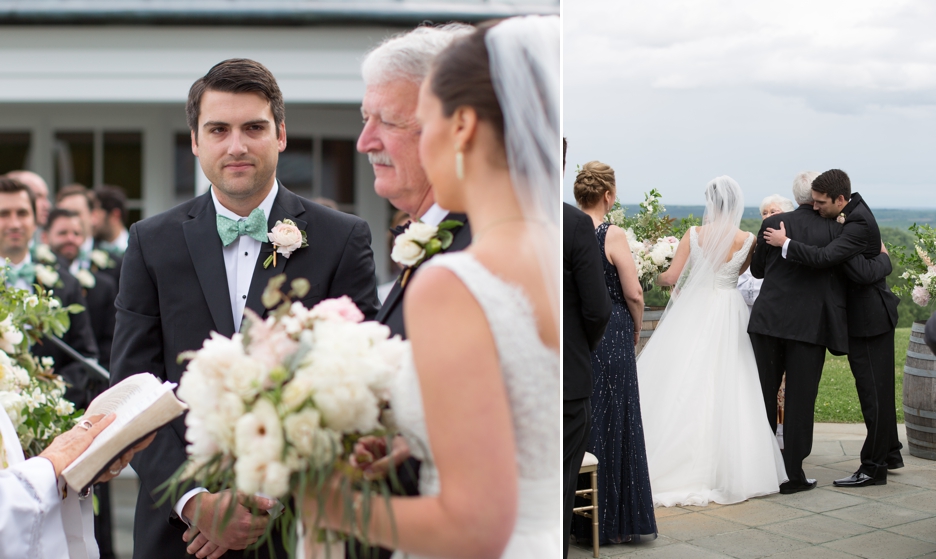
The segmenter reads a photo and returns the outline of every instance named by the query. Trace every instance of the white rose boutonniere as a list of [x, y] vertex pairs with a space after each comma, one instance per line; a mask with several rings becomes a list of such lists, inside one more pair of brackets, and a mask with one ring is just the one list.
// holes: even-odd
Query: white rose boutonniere
[[36, 279], [39, 283], [48, 288], [60, 286], [60, 277], [58, 273], [50, 267], [42, 264], [36, 264], [35, 269]]
[[96, 284], [96, 279], [91, 271], [87, 269], [80, 269], [75, 276], [78, 280], [82, 287], [89, 289], [93, 289]]
[[454, 237], [451, 230], [465, 224], [455, 220], [447, 220], [436, 226], [421, 222], [411, 222], [395, 239], [391, 255], [393, 261], [405, 267], [401, 281], [401, 286], [404, 286], [412, 272], [422, 263], [438, 253], [448, 248], [452, 244]]
[[91, 262], [99, 269], [108, 269], [114, 266], [115, 264], [109, 253], [100, 249], [96, 249], [91, 251], [90, 258]]
[[308, 246], [306, 231], [300, 230], [293, 221], [286, 219], [287, 220], [278, 221], [268, 234], [269, 240], [273, 246], [274, 252], [264, 261], [264, 268], [266, 268], [271, 264], [276, 268], [276, 253], [282, 254], [287, 260], [295, 250]]
[[838, 215], [836, 219], [837, 223], [841, 224], [845, 224], [846, 216], [843, 212]]
[[36, 244], [34, 252], [34, 261], [50, 264], [56, 264], [57, 259], [50, 247], [46, 244]]

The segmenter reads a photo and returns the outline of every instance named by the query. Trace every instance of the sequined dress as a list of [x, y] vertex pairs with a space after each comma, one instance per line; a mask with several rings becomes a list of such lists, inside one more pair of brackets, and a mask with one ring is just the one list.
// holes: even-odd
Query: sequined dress
[[[655, 539], [657, 530], [653, 506], [640, 407], [634, 339], [634, 321], [626, 304], [617, 268], [605, 256], [605, 241], [609, 224], [603, 223], [597, 228], [596, 233], [603, 257], [604, 277], [612, 302], [612, 313], [604, 336], [598, 348], [591, 355], [594, 386], [591, 399], [592, 423], [588, 450], [598, 458], [599, 514], [599, 544]], [[587, 519], [575, 517], [574, 532], [578, 541], [591, 541], [591, 526]]]

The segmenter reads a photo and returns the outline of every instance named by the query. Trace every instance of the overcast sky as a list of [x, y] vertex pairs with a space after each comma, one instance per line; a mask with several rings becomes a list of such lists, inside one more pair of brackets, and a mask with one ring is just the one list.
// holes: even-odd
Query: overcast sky
[[787, 0], [780, 2], [713, 0], [576, 0], [563, 3], [564, 35], [564, 134], [570, 142], [563, 194], [571, 202], [575, 166], [597, 158], [616, 170], [619, 200], [634, 205], [652, 186], [662, 191], [664, 203], [675, 205], [704, 204], [703, 191], [707, 180], [726, 173], [741, 184], [747, 206], [758, 206], [762, 197], [775, 193], [789, 197], [792, 180], [797, 171], [841, 168], [850, 174], [852, 185], [875, 208], [936, 207], [936, 31], [936, 2], [925, 0]]

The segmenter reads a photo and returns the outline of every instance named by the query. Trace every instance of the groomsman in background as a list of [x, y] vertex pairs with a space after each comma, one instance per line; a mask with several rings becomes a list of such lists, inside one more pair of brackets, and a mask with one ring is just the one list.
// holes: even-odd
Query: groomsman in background
[[[41, 228], [46, 226], [49, 212], [51, 208], [51, 203], [49, 197], [49, 190], [46, 181], [39, 175], [31, 171], [23, 170], [11, 171], [5, 175], [24, 184], [29, 188], [33, 195], [35, 202], [36, 209], [35, 216], [37, 228], [36, 236], [41, 235]], [[38, 242], [38, 238], [33, 240]]]
[[612, 304], [605, 283], [601, 254], [591, 218], [576, 208], [563, 203], [563, 441], [564, 506], [563, 513], [564, 556], [568, 555], [568, 543], [575, 497], [576, 482], [588, 442], [591, 423], [590, 399], [593, 391], [592, 369], [590, 352], [596, 349], [603, 336], [612, 311]]
[[79, 216], [83, 227], [84, 241], [80, 248], [78, 256], [73, 260], [69, 268], [70, 272], [75, 275], [82, 269], [94, 272], [101, 272], [111, 277], [115, 283], [119, 287], [120, 280], [121, 258], [95, 248], [93, 220], [92, 215], [97, 206], [97, 202], [94, 192], [79, 184], [73, 184], [65, 187], [56, 194], [56, 207], [71, 210]]
[[903, 467], [896, 421], [894, 364], [895, 358], [894, 337], [899, 299], [891, 292], [884, 278], [890, 273], [890, 262], [884, 250], [879, 229], [872, 212], [859, 194], [851, 191], [850, 179], [844, 171], [832, 169], [816, 177], [811, 186], [815, 210], [828, 221], [841, 224], [833, 241], [818, 246], [794, 232], [767, 230], [766, 237], [771, 246], [782, 247], [782, 256], [791, 262], [823, 271], [843, 263], [858, 259], [876, 260], [887, 259], [887, 272], [862, 280], [849, 279], [846, 290], [848, 325], [848, 358], [854, 378], [867, 430], [866, 440], [861, 450], [861, 466], [852, 476], [834, 481], [835, 486], [856, 487], [886, 484], [887, 470]]
[[[409, 221], [420, 221], [433, 225], [449, 220], [461, 221], [464, 225], [453, 230], [454, 239], [445, 252], [464, 250], [471, 242], [470, 227], [464, 214], [452, 214], [435, 203], [433, 191], [419, 160], [419, 126], [415, 116], [420, 85], [428, 75], [433, 58], [459, 37], [467, 35], [474, 28], [461, 24], [451, 24], [439, 27], [423, 27], [391, 37], [369, 52], [362, 63], [362, 73], [366, 88], [361, 110], [365, 123], [357, 143], [357, 151], [367, 154], [375, 175], [374, 192], [411, 217]], [[419, 462], [412, 458], [402, 436], [394, 439], [391, 454], [371, 464], [374, 471], [384, 471], [391, 466], [397, 468], [402, 494], [417, 495]], [[406, 283], [402, 272], [393, 285], [375, 319], [390, 328], [392, 334], [406, 338], [403, 312]], [[384, 439], [368, 438], [359, 445], [359, 455], [371, 459], [384, 455], [387, 451]], [[357, 540], [350, 539], [346, 552], [347, 556], [370, 557]], [[378, 548], [378, 558], [387, 559], [393, 554], [389, 549]], [[395, 228], [393, 233], [397, 234], [403, 230]]]
[[98, 204], [92, 209], [92, 226], [94, 237], [95, 247], [106, 251], [115, 257], [122, 257], [126, 251], [129, 238], [129, 233], [125, 225], [126, 221], [126, 195], [121, 188], [108, 185], [103, 185], [93, 190]]

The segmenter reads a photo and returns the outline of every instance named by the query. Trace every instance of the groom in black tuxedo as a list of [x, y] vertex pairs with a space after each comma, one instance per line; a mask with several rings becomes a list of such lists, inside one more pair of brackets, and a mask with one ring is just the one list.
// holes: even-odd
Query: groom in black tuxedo
[[817, 481], [806, 478], [801, 462], [811, 453], [815, 401], [827, 349], [838, 356], [848, 352], [848, 319], [846, 313], [846, 276], [866, 283], [890, 273], [890, 262], [886, 254], [871, 260], [862, 257], [849, 260], [844, 266], [817, 270], [785, 259], [780, 248], [767, 244], [765, 231], [785, 227], [790, 234], [813, 246], [826, 246], [840, 234], [841, 225], [820, 215], [813, 209], [810, 183], [815, 174], [801, 173], [794, 182], [794, 195], [799, 207], [792, 212], [777, 214], [763, 221], [750, 267], [753, 277], [765, 279], [753, 306], [748, 329], [755, 354], [768, 418], [772, 429], [776, 432], [777, 394], [785, 371], [786, 384], [783, 457], [789, 481], [780, 486], [781, 493], [793, 493], [814, 488]]
[[[887, 470], [902, 467], [894, 401], [895, 386], [894, 371], [894, 332], [896, 327], [898, 298], [891, 292], [884, 278], [891, 272], [888, 268], [885, 275], [876, 274], [865, 281], [856, 281], [850, 277], [846, 287], [848, 318], [848, 358], [854, 378], [867, 430], [866, 440], [861, 450], [861, 467], [851, 476], [835, 481], [834, 485], [853, 487], [886, 484]], [[844, 171], [833, 169], [818, 176], [811, 185], [815, 208], [827, 222], [841, 224], [835, 240], [826, 244], [818, 245], [790, 231], [767, 232], [771, 245], [782, 247], [784, 257], [791, 262], [821, 271], [854, 259], [882, 259], [883, 255], [880, 231], [872, 212], [859, 194], [851, 192], [850, 179]]]
[[[270, 278], [280, 274], [308, 280], [312, 288], [300, 302], [308, 308], [327, 298], [349, 295], [369, 320], [376, 315], [375, 272], [368, 225], [362, 219], [322, 207], [289, 192], [274, 178], [279, 153], [286, 147], [285, 108], [276, 80], [264, 66], [251, 60], [233, 59], [219, 63], [191, 87], [187, 108], [193, 150], [212, 185], [208, 193], [132, 226], [116, 303], [117, 325], [112, 354], [112, 383], [141, 371], [178, 384], [186, 366], [177, 362], [179, 353], [200, 348], [213, 330], [227, 337], [240, 330], [245, 307], [266, 316], [260, 297]], [[162, 493], [156, 489], [186, 461], [185, 421], [181, 417], [158, 431], [155, 441], [131, 462], [141, 480], [134, 527], [134, 559], [182, 558], [200, 551], [212, 558], [255, 557], [255, 551], [237, 552], [258, 539], [247, 509], [239, 504], [223, 532], [212, 521], [224, 513], [225, 496], [194, 489], [175, 502], [167, 501], [156, 507]], [[308, 247], [296, 249], [288, 259], [279, 254], [275, 266], [263, 267], [274, 248], [265, 235], [279, 221], [288, 219], [308, 234]], [[280, 533], [273, 536], [277, 556], [284, 556]], [[256, 556], [270, 557], [267, 547], [263, 545]]]

